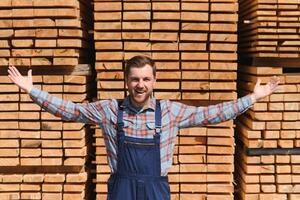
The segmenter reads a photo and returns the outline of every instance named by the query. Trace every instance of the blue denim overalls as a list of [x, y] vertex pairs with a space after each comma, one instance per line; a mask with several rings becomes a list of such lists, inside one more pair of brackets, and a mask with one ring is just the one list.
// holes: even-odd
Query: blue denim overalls
[[117, 123], [118, 154], [117, 161], [117, 172], [111, 175], [108, 181], [108, 200], [170, 200], [170, 190], [167, 176], [161, 176], [160, 147], [161, 119], [161, 110], [159, 101], [156, 101], [155, 118], [156, 132], [152, 139], [136, 138], [125, 136], [123, 129], [124, 124], [123, 121], [123, 108], [119, 105]]

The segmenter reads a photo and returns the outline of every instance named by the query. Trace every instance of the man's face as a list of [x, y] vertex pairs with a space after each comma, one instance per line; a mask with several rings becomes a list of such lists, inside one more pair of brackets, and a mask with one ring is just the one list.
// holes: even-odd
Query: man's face
[[134, 67], [130, 69], [128, 76], [126, 79], [126, 82], [130, 96], [131, 102], [137, 107], [144, 107], [149, 104], [149, 100], [150, 100], [153, 89], [154, 86], [156, 81], [151, 66], [148, 64], [141, 68], [138, 68]]

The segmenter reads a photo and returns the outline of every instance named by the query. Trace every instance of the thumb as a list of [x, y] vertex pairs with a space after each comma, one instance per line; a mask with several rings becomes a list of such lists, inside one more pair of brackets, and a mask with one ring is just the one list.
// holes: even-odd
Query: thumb
[[259, 86], [260, 86], [261, 82], [261, 79], [258, 79], [255, 85], [255, 88]]
[[29, 79], [32, 80], [32, 69], [29, 69], [27, 74]]

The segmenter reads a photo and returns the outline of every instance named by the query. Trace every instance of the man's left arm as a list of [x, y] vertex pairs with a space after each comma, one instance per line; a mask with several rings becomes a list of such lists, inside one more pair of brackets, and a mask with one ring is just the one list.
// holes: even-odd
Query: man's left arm
[[277, 89], [279, 82], [279, 78], [273, 76], [267, 84], [261, 86], [261, 82], [262, 81], [258, 80], [254, 88], [253, 93], [243, 97], [236, 100], [231, 101], [209, 106], [205, 107], [201, 107], [189, 106], [178, 103], [174, 104], [178, 108], [174, 110], [178, 113], [172, 114], [177, 117], [175, 118], [179, 128], [185, 128], [190, 127], [201, 126], [209, 124], [214, 124], [226, 121], [235, 118], [239, 115], [243, 113], [251, 107], [254, 103], [267, 96], [273, 93]]

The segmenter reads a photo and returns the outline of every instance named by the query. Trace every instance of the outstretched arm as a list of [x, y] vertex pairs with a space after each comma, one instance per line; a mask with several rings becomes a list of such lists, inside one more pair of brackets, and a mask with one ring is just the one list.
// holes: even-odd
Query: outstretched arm
[[265, 85], [261, 85], [261, 81], [259, 79], [255, 86], [253, 93], [243, 97], [236, 100], [220, 103], [215, 105], [211, 105], [206, 107], [201, 107], [189, 106], [179, 103], [172, 102], [171, 111], [179, 128], [185, 128], [189, 127], [200, 126], [210, 124], [214, 124], [226, 121], [235, 118], [239, 115], [243, 113], [251, 107], [254, 103], [267, 96], [271, 94], [276, 90], [279, 83], [279, 78], [274, 77]]
[[23, 90], [28, 93], [33, 101], [39, 105], [48, 112], [52, 114], [65, 120], [71, 121], [75, 121], [92, 124], [101, 124], [105, 118], [109, 117], [108, 110], [109, 106], [111, 105], [111, 101], [107, 100], [90, 103], [77, 104], [71, 101], [67, 101], [51, 95], [47, 92], [38, 89], [33, 86], [32, 77], [32, 70], [28, 70], [28, 76], [26, 77], [21, 75], [19, 71], [14, 66], [10, 66], [8, 70], [8, 75], [9, 79]]

